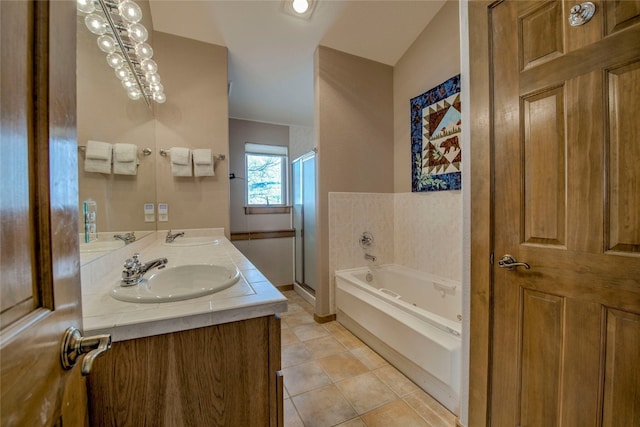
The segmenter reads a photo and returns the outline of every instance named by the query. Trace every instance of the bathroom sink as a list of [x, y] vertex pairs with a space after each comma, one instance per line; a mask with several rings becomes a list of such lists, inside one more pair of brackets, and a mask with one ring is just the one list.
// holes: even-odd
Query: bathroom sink
[[125, 245], [123, 241], [119, 240], [113, 240], [111, 241], [108, 240], [104, 241], [96, 241], [88, 243], [80, 243], [80, 253], [86, 253], [101, 252], [110, 251], [122, 247]]
[[230, 287], [240, 279], [240, 272], [234, 267], [226, 267], [218, 265], [200, 264], [184, 265], [156, 271], [137, 285], [122, 288], [119, 283], [113, 287], [110, 294], [114, 298], [125, 302], [144, 303], [155, 303], [179, 301], [200, 297], [220, 291]]
[[220, 240], [218, 238], [211, 236], [205, 236], [203, 237], [177, 237], [174, 241], [169, 243], [167, 242], [162, 243], [166, 246], [173, 246], [177, 247], [186, 246], [215, 245], [220, 244]]

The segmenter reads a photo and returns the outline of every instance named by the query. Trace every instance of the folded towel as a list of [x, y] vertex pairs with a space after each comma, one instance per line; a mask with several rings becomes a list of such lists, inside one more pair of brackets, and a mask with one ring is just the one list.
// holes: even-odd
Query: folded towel
[[87, 143], [85, 154], [85, 160], [84, 165], [85, 171], [109, 174], [111, 173], [111, 164], [113, 147], [112, 144], [104, 142], [90, 140]]
[[172, 176], [192, 176], [191, 151], [190, 149], [181, 147], [172, 147], [170, 150]]
[[138, 147], [134, 144], [116, 143], [114, 146], [114, 155], [113, 170], [114, 174], [131, 175], [137, 175], [137, 170], [138, 160], [137, 155]]
[[211, 149], [194, 149], [193, 152], [194, 172], [194, 176], [214, 176], [214, 164]]

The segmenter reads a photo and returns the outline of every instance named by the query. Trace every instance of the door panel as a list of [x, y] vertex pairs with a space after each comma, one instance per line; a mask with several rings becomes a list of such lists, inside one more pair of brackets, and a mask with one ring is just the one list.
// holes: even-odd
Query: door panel
[[[636, 117], [640, 106], [640, 21], [634, 21], [635, 7], [597, 2], [596, 18], [581, 27], [570, 27], [567, 22], [571, 3], [504, 1], [490, 9], [492, 84], [494, 257], [509, 254], [532, 267], [509, 270], [493, 266], [491, 405], [491, 423], [496, 426], [613, 425], [638, 425], [640, 377], [637, 373], [640, 306], [640, 251], [638, 247], [640, 224], [640, 123]], [[605, 37], [603, 20], [628, 23]]]
[[63, 333], [68, 326], [81, 327], [81, 307], [77, 223], [77, 189], [75, 123], [75, 8], [74, 2], [58, 1], [0, 1], [0, 29], [2, 98], [2, 130], [0, 179], [2, 183], [0, 210], [2, 221], [1, 257], [2, 321], [0, 336], [1, 403], [0, 420], [2, 425], [52, 425], [64, 422], [69, 425], [81, 425], [86, 418], [86, 405], [76, 403], [83, 402], [84, 382], [74, 371], [63, 371], [60, 361], [60, 349]]
[[566, 151], [564, 129], [564, 87], [549, 88], [532, 96], [524, 97], [521, 109], [523, 116], [521, 120], [524, 126], [523, 151], [524, 176], [531, 177], [538, 174], [537, 179], [526, 179], [524, 191], [524, 243], [542, 243], [563, 246], [565, 242], [565, 173], [565, 155]]
[[640, 252], [640, 188], [638, 184], [640, 180], [640, 164], [637, 160], [640, 156], [640, 121], [637, 114], [640, 109], [640, 100], [637, 96], [640, 83], [640, 60], [633, 63], [607, 72], [608, 92], [609, 140], [608, 138], [609, 158], [608, 178], [609, 186], [609, 215], [608, 224], [609, 238], [608, 249], [613, 251], [632, 252]]
[[604, 397], [604, 404], [603, 413], [604, 425], [621, 426], [640, 425], [640, 413], [637, 407], [638, 403], [636, 394], [635, 404], [629, 398], [628, 394], [633, 391], [637, 392], [640, 381], [640, 373], [638, 369], [638, 362], [640, 358], [640, 315], [607, 308], [606, 317], [606, 351]]

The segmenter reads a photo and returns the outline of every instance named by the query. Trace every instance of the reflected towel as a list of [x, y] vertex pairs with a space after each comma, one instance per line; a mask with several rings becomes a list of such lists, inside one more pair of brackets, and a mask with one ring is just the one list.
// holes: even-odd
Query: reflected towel
[[92, 172], [110, 174], [111, 172], [111, 166], [113, 146], [109, 143], [97, 141], [90, 141], [87, 142], [85, 154], [84, 170], [88, 172]]
[[114, 174], [129, 175], [136, 175], [137, 173], [138, 160], [137, 155], [138, 147], [134, 144], [116, 143], [114, 146], [114, 153], [113, 172]]
[[214, 176], [214, 164], [213, 157], [211, 149], [194, 149], [193, 152], [194, 176]]
[[171, 165], [172, 176], [192, 176], [191, 151], [189, 148], [177, 147], [173, 147], [170, 149]]

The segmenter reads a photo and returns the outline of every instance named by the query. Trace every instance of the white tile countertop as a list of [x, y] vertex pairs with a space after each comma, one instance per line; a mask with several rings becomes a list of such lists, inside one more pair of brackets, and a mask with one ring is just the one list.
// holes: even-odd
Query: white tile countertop
[[[114, 342], [174, 332], [281, 313], [287, 311], [287, 300], [231, 243], [224, 235], [221, 229], [185, 230], [187, 237], [214, 235], [217, 243], [193, 246], [171, 246], [164, 243], [165, 232], [160, 231], [146, 239], [146, 243], [136, 242], [115, 251], [107, 256], [82, 266], [82, 294], [84, 335], [110, 334]], [[168, 258], [167, 268], [188, 264], [215, 264], [227, 267], [237, 267], [241, 274], [239, 281], [231, 287], [210, 295], [182, 301], [159, 303], [133, 303], [119, 301], [110, 296], [111, 288], [119, 285], [123, 262], [135, 252], [139, 252], [143, 263], [161, 257]], [[147, 275], [154, 274], [151, 270]]]

